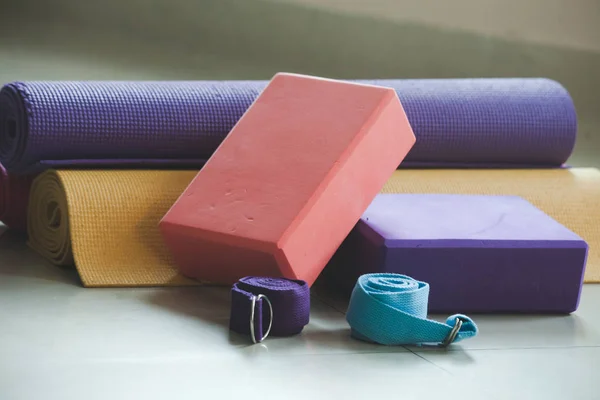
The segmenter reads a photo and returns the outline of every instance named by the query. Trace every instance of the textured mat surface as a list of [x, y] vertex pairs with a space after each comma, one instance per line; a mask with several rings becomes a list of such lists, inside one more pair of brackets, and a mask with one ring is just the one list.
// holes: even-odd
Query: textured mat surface
[[523, 197], [584, 239], [590, 245], [585, 276], [585, 282], [600, 283], [600, 208], [598, 204], [600, 197], [600, 171], [593, 168], [573, 168], [575, 169], [533, 170], [398, 170], [383, 188], [382, 193], [434, 193], [515, 195]]
[[[6, 84], [0, 92], [0, 161], [10, 171], [22, 171], [35, 168], [81, 165], [112, 165], [197, 166], [209, 157], [265, 86], [267, 81], [129, 82], [26, 82]], [[360, 80], [360, 82], [392, 87], [397, 90], [418, 141], [405, 160], [405, 165], [422, 165], [441, 163], [488, 165], [562, 165], [573, 151], [577, 128], [576, 115], [571, 97], [562, 86], [550, 79], [524, 79], [389, 80]]]
[[0, 221], [15, 231], [26, 232], [27, 226], [26, 222], [28, 198], [31, 184], [34, 176], [28, 175], [21, 175], [9, 174], [0, 164]]
[[179, 275], [174, 267], [170, 256], [163, 244], [158, 228], [158, 222], [195, 175], [197, 171], [113, 171], [93, 170], [89, 171], [69, 170], [58, 171], [50, 170], [40, 175], [33, 183], [29, 211], [29, 246], [57, 265], [76, 265], [83, 284], [88, 287], [114, 286], [190, 285], [195, 283]]

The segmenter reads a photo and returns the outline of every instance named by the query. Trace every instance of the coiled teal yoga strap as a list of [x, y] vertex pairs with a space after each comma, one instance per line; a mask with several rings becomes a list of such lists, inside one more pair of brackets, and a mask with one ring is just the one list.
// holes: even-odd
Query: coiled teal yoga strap
[[459, 314], [448, 317], [445, 324], [427, 318], [427, 308], [429, 292], [429, 285], [425, 283], [404, 275], [384, 273], [362, 275], [358, 280], [354, 288], [350, 301], [346, 317], [351, 329], [353, 337], [360, 340], [373, 342], [384, 345], [420, 345], [429, 344], [448, 345], [477, 335], [478, 329], [476, 325], [469, 317]]

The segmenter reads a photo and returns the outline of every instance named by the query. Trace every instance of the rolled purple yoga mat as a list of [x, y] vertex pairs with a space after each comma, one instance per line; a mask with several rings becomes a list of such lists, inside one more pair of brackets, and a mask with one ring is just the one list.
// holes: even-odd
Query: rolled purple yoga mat
[[[16, 82], [5, 85], [0, 92], [0, 161], [8, 171], [15, 172], [73, 165], [84, 166], [199, 166], [208, 159], [268, 82], [264, 81], [119, 82], [58, 82]], [[448, 165], [481, 167], [490, 166], [560, 166], [568, 159], [574, 146], [577, 130], [577, 119], [573, 103], [567, 91], [557, 82], [543, 78], [511, 79], [492, 79], [408, 80], [363, 80], [353, 81], [391, 87], [396, 90], [418, 139], [402, 166]]]

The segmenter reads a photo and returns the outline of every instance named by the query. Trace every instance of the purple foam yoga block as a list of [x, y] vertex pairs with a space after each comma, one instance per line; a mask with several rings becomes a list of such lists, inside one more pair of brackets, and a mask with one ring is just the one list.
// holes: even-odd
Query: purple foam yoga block
[[328, 279], [350, 291], [361, 274], [376, 272], [389, 272], [403, 274], [430, 283], [429, 312], [521, 312], [570, 313], [577, 309], [582, 285], [588, 248], [584, 240], [522, 198], [513, 196], [493, 196], [418, 194], [380, 194], [372, 203], [334, 257], [327, 272]]

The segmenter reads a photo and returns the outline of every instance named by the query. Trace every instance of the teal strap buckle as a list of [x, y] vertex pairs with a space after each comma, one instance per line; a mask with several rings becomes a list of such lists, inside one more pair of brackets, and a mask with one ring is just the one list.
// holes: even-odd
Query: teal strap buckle
[[440, 345], [440, 347], [446, 348], [447, 347], [454, 342], [462, 326], [463, 322], [462, 318], [457, 318], [454, 326], [448, 335], [443, 341]]

